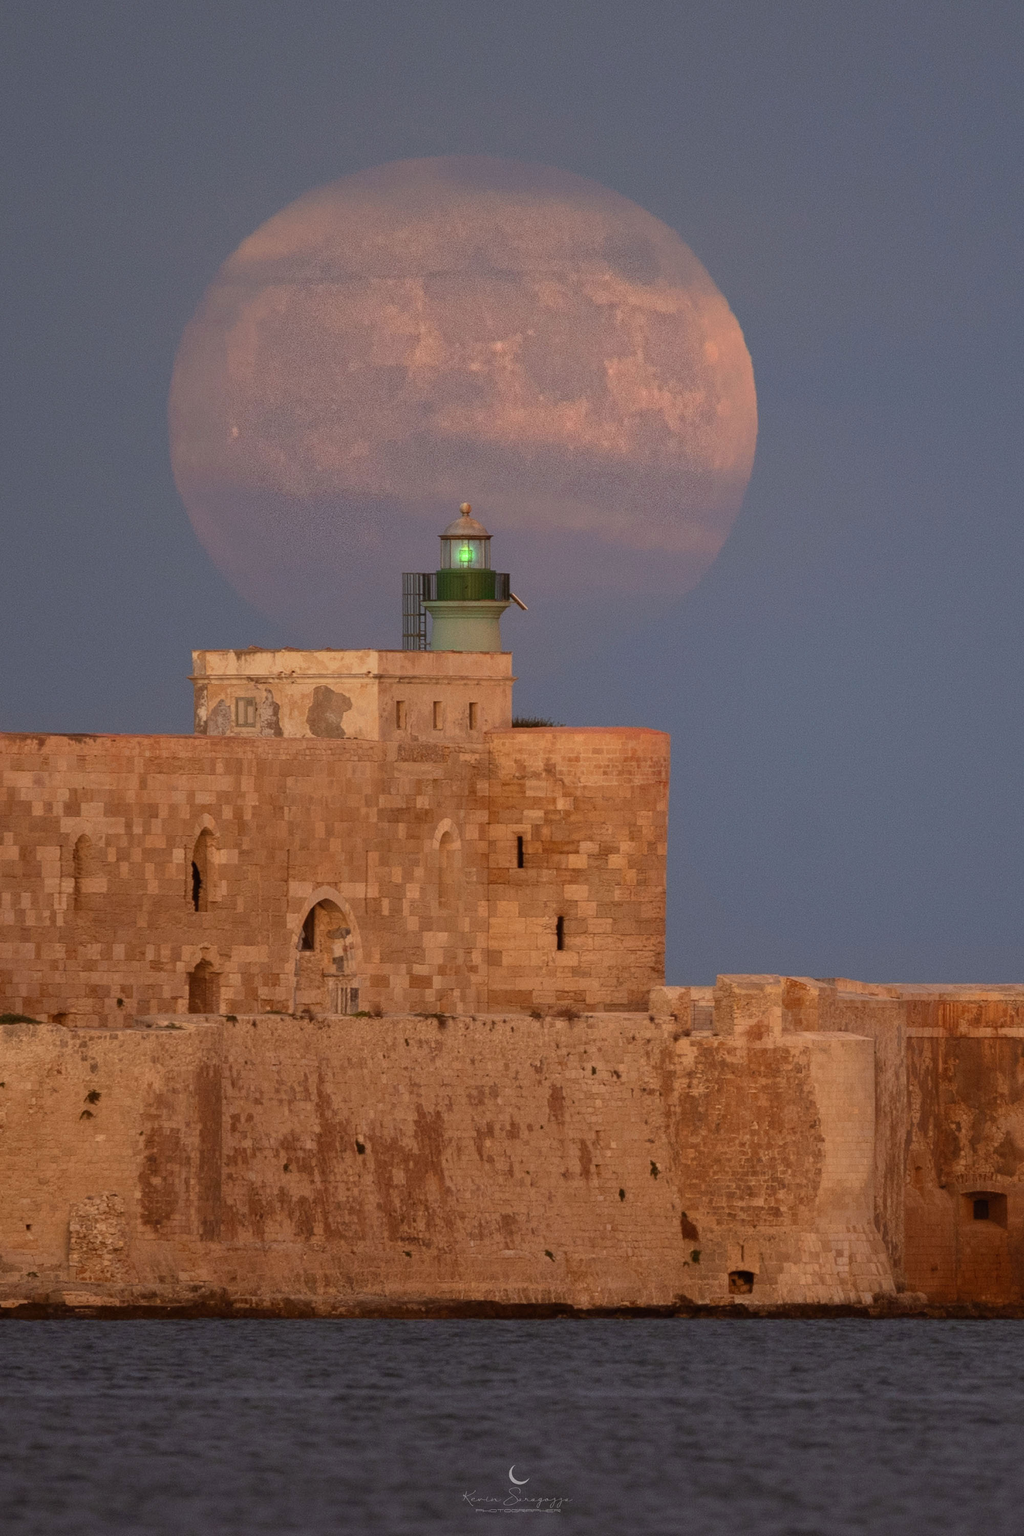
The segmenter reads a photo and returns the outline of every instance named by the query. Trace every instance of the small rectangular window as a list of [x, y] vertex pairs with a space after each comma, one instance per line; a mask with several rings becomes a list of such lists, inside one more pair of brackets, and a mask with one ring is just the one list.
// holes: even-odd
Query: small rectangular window
[[444, 727], [444, 704], [440, 701], [434, 701], [433, 706], [433, 728], [441, 731]]
[[517, 867], [520, 869], [524, 868], [524, 837], [520, 834], [517, 838]]
[[405, 730], [407, 726], [407, 709], [405, 700], [397, 700], [395, 707], [395, 719], [396, 729], [400, 730]]
[[1007, 1225], [1007, 1196], [1000, 1192], [982, 1190], [969, 1192], [963, 1195], [964, 1215], [970, 1221], [991, 1223], [1004, 1229]]
[[257, 702], [255, 697], [236, 697], [234, 703], [234, 722], [237, 727], [255, 727], [257, 718]]
[[468, 706], [468, 718], [469, 728], [472, 732], [478, 729], [478, 704], [475, 702], [470, 702]]
[[565, 947], [564, 916], [558, 915], [556, 923], [556, 950], [563, 951]]

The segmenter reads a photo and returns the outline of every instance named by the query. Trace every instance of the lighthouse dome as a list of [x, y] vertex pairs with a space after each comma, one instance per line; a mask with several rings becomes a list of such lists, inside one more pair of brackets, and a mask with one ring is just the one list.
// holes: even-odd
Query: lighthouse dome
[[460, 509], [460, 516], [451, 523], [440, 536], [441, 554], [441, 568], [468, 571], [490, 569], [490, 533], [472, 516], [470, 503], [463, 503]]
[[443, 532], [441, 537], [489, 538], [490, 535], [484, 526], [471, 516], [471, 504], [463, 503], [460, 508], [460, 517], [452, 521]]

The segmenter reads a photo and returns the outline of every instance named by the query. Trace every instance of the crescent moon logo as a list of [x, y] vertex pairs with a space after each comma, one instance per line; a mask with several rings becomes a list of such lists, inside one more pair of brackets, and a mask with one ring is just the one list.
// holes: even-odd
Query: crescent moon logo
[[511, 1482], [517, 1486], [524, 1486], [530, 1479], [516, 1479], [514, 1476], [514, 1463], [509, 1472], [508, 1476]]

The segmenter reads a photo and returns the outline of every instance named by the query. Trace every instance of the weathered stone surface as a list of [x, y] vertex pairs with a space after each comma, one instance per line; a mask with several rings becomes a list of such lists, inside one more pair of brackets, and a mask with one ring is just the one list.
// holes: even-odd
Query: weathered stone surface
[[511, 658], [419, 653], [197, 652], [196, 737], [8, 736], [0, 739], [0, 1011], [45, 1021], [0, 1025], [0, 1306], [63, 1296], [69, 1305], [249, 1306], [355, 1312], [484, 1307], [903, 1306], [1024, 1307], [1024, 988], [884, 986], [837, 978], [721, 976], [715, 988], [663, 986], [668, 738], [641, 730], [510, 729]]
[[195, 731], [207, 735], [313, 737], [467, 743], [480, 740], [484, 731], [509, 728], [512, 723], [512, 659], [509, 653], [356, 650], [266, 650], [256, 646], [243, 650], [193, 652]]
[[72, 1280], [119, 1284], [128, 1279], [127, 1253], [128, 1236], [124, 1201], [118, 1193], [89, 1196], [71, 1208], [69, 1218], [69, 1275]]
[[[220, 1012], [366, 1009], [641, 1008], [663, 973], [668, 738], [656, 731], [492, 730], [472, 745], [411, 740], [10, 736], [0, 738], [0, 992], [5, 1010], [82, 1025], [119, 1025], [128, 1014], [186, 1012], [190, 1005]], [[322, 935], [296, 951], [312, 907], [323, 908]], [[518, 836], [524, 838], [524, 868], [517, 866]], [[203, 967], [203, 987], [189, 983]]]
[[[182, 1303], [201, 1293], [272, 1303], [290, 1298], [352, 1311], [474, 1302], [591, 1307], [670, 1307], [678, 1302], [865, 1303], [892, 1287], [871, 1201], [873, 1072], [871, 1041], [838, 1036], [793, 1036], [779, 1042], [674, 1039], [644, 1013], [536, 1020], [526, 1016], [339, 1018], [309, 1021], [265, 1015], [213, 1021], [156, 1021], [116, 1031], [21, 1025], [0, 1028], [0, 1068], [6, 1112], [0, 1240], [8, 1292], [52, 1294], [88, 1281], [92, 1295]], [[754, 1272], [752, 1293], [730, 1289], [735, 1270]]]

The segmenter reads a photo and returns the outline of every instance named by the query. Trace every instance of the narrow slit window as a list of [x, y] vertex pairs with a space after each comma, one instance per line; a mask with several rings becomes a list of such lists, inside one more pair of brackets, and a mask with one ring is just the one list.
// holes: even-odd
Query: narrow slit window
[[478, 704], [475, 702], [470, 702], [468, 706], [468, 720], [469, 728], [472, 732], [478, 729]]
[[191, 864], [191, 905], [196, 912], [206, 911], [210, 905], [211, 888], [214, 866], [213, 838], [209, 829], [204, 829], [197, 839], [193, 849]]
[[556, 922], [556, 950], [563, 951], [565, 947], [565, 921], [564, 916], [558, 915]]
[[436, 730], [442, 730], [444, 725], [444, 707], [442, 701], [434, 701], [433, 706], [433, 728]]
[[518, 835], [516, 840], [517, 844], [517, 868], [522, 869], [525, 863], [524, 850], [524, 836]]
[[395, 707], [395, 722], [397, 730], [402, 731], [406, 729], [407, 725], [407, 708], [406, 701], [397, 699]]

